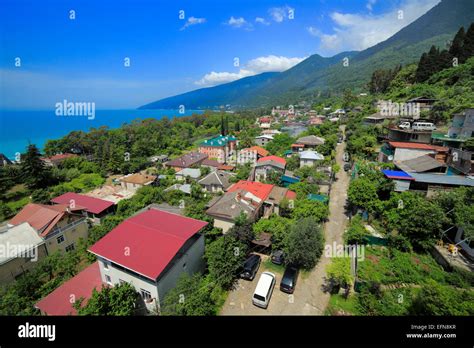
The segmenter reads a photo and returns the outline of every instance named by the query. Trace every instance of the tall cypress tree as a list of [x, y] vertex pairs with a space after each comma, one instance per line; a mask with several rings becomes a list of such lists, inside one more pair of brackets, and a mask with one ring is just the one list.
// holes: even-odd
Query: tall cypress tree
[[28, 145], [26, 153], [22, 155], [21, 162], [21, 168], [23, 181], [25, 182], [30, 189], [37, 189], [45, 187], [48, 178], [44, 163], [41, 159], [41, 155], [38, 149], [34, 144]]
[[464, 27], [461, 27], [458, 31], [454, 38], [450, 48], [449, 52], [454, 58], [458, 58], [460, 64], [465, 62], [462, 59], [462, 55], [463, 57], [462, 51], [466, 34], [465, 33]]
[[465, 62], [469, 58], [474, 56], [474, 23], [472, 23], [467, 31], [465, 36], [464, 43], [462, 51], [462, 56]]

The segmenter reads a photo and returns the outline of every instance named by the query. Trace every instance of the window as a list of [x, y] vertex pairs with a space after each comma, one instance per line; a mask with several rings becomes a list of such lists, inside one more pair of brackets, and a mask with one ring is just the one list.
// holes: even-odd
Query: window
[[66, 252], [74, 251], [73, 250], [75, 249], [74, 244], [73, 242], [72, 244], [71, 244], [65, 247], [67, 248], [65, 248]]
[[119, 279], [119, 284], [121, 285], [125, 283], [127, 282], [121, 279]]
[[109, 275], [105, 275], [106, 282], [109, 284], [112, 284], [111, 277]]
[[142, 289], [140, 289], [140, 293], [144, 301], [145, 300], [147, 302], [151, 301], [151, 293], [149, 291]]
[[103, 266], [106, 271], [107, 269], [108, 271], [109, 267], [108, 263], [104, 262], [103, 261]]
[[57, 239], [57, 243], [60, 244], [65, 241], [64, 235], [60, 235], [62, 236], [58, 236]]

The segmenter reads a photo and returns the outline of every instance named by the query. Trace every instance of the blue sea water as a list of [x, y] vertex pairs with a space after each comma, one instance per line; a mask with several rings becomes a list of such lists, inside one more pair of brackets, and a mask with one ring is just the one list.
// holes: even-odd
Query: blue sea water
[[56, 116], [54, 108], [50, 110], [22, 111], [0, 110], [0, 153], [5, 154], [9, 158], [13, 160], [17, 152], [23, 153], [29, 143], [36, 144], [41, 150], [47, 140], [60, 138], [75, 130], [89, 131], [92, 128], [97, 128], [103, 126], [107, 126], [110, 128], [117, 128], [136, 119], [144, 119], [151, 118], [160, 119], [165, 116], [171, 118], [175, 116], [188, 116], [194, 113], [201, 113], [204, 111], [198, 110], [186, 110], [185, 114], [180, 114], [178, 110], [139, 110], [135, 109], [127, 110], [96, 110], [94, 119], [90, 119], [86, 116]]

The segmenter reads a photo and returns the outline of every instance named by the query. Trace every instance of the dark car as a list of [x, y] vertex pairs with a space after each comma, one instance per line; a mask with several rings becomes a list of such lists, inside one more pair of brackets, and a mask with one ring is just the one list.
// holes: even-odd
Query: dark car
[[259, 255], [253, 254], [247, 258], [247, 259], [244, 264], [240, 277], [247, 280], [252, 280], [254, 279], [259, 267], [261, 262], [261, 258]]
[[276, 251], [272, 253], [271, 259], [272, 263], [279, 265], [282, 265], [284, 261], [284, 254], [282, 250], [276, 250]]
[[346, 172], [350, 170], [352, 166], [350, 163], [345, 163], [343, 168]]
[[299, 270], [297, 267], [289, 265], [286, 268], [281, 281], [280, 284], [280, 290], [286, 293], [292, 294], [294, 292], [297, 281]]

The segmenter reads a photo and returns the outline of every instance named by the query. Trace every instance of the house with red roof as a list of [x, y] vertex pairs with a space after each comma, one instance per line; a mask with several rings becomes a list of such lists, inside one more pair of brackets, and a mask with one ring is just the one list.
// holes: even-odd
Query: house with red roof
[[254, 177], [256, 181], [265, 181], [268, 179], [271, 172], [276, 172], [283, 176], [286, 166], [286, 161], [283, 157], [273, 156], [266, 156], [259, 159], [256, 164], [255, 167]]
[[447, 159], [449, 148], [435, 145], [419, 143], [405, 142], [397, 142], [391, 141], [384, 144], [381, 149], [378, 158], [378, 162], [393, 162], [391, 161], [401, 162], [414, 159], [425, 155], [429, 155], [441, 163], [445, 163]]
[[81, 304], [82, 306], [86, 305], [92, 294], [94, 289], [100, 291], [105, 284], [102, 282], [98, 260], [96, 261], [75, 276], [64, 283], [52, 292], [35, 304], [35, 308], [39, 309], [43, 315], [56, 316], [76, 315], [77, 312], [73, 305], [75, 301], [70, 301], [73, 300], [78, 300], [82, 298], [83, 300]]
[[85, 213], [86, 208], [79, 205], [69, 205], [65, 204], [49, 205], [29, 203], [16, 215], [7, 223], [11, 226], [16, 226], [25, 222], [32, 226], [37, 232], [40, 237], [44, 239], [48, 255], [58, 250], [67, 252], [75, 249], [80, 239], [86, 239], [88, 236], [88, 225]]
[[253, 146], [251, 147], [242, 149], [237, 151], [237, 163], [241, 165], [243, 165], [247, 163], [252, 163], [250, 164], [255, 165], [260, 158], [264, 157], [269, 155], [269, 152], [265, 149], [259, 146]]
[[95, 223], [100, 223], [101, 219], [110, 214], [114, 212], [115, 206], [114, 202], [109, 201], [76, 193], [72, 192], [68, 192], [64, 194], [59, 196], [52, 199], [51, 202], [57, 204], [63, 204], [71, 206], [77, 205], [85, 208], [86, 213], [88, 218], [89, 218]]
[[223, 233], [228, 232], [235, 224], [236, 219], [240, 217], [242, 213], [246, 215], [249, 221], [255, 222], [261, 217], [267, 217], [274, 213], [279, 213], [279, 207], [283, 199], [294, 199], [297, 195], [286, 188], [282, 188], [269, 184], [241, 180], [230, 187], [225, 194], [218, 199], [205, 213], [214, 218], [214, 227], [222, 229]]
[[258, 125], [259, 123], [260, 128], [265, 129], [269, 129], [271, 126], [272, 122], [272, 118], [268, 116], [263, 116], [265, 117], [261, 117], [258, 121]]
[[63, 154], [58, 154], [48, 157], [42, 157], [41, 159], [44, 163], [46, 166], [55, 167], [59, 165], [64, 161], [67, 159], [76, 157], [78, 156], [76, 154], [66, 153]]
[[89, 251], [97, 256], [102, 283], [112, 286], [125, 282], [132, 284], [141, 295], [148, 309], [159, 309], [160, 303], [168, 291], [175, 287], [177, 281], [181, 274], [186, 273], [190, 275], [203, 270], [204, 238], [201, 232], [208, 223], [161, 210], [151, 206], [146, 210], [141, 212], [123, 222], [90, 247]]

